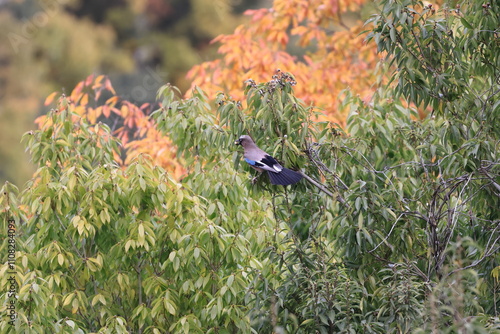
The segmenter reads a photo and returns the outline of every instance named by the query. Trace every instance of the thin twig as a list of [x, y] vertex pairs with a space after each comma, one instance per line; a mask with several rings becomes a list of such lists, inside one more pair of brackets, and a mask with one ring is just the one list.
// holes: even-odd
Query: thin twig
[[500, 191], [500, 185], [497, 183], [495, 181], [493, 177], [489, 175], [486, 168], [481, 167], [479, 170], [480, 172], [481, 173], [487, 177], [491, 182], [492, 185], [499, 191]]
[[[334, 194], [323, 185], [313, 179], [301, 171], [298, 172], [308, 181], [316, 187], [325, 193], [332, 198], [335, 198]], [[336, 199], [342, 204], [346, 206], [347, 208], [351, 208], [350, 207], [349, 205], [341, 195], [337, 195]]]
[[[470, 174], [466, 181], [466, 182], [462, 189], [459, 193], [454, 209], [452, 210], [451, 221], [451, 228], [447, 233], [447, 239], [445, 243], [444, 242], [444, 247], [449, 244], [455, 228], [458, 221], [458, 217], [457, 210], [459, 203], [464, 192], [469, 183], [472, 178], [472, 174]], [[439, 261], [440, 265], [441, 266], [445, 259], [445, 253], [446, 255], [445, 251], [441, 252]], [[457, 186], [458, 188], [458, 183]]]
[[401, 213], [392, 226], [388, 234], [376, 247], [369, 251], [368, 252], [370, 253], [374, 251], [383, 243], [388, 239], [397, 223], [403, 215], [405, 213]]
[[301, 171], [299, 171], [300, 174], [312, 184], [325, 193], [329, 196], [333, 198], [334, 197], [333, 193], [329, 191], [326, 187], [316, 181]]

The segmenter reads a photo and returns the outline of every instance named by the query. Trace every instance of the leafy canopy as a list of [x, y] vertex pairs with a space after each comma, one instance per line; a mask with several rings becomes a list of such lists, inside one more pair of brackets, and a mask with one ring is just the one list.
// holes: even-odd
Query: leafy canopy
[[[6, 322], [0, 323], [0, 332], [65, 333], [189, 333], [280, 332], [312, 333], [365, 332], [370, 333], [499, 332], [498, 312], [500, 217], [500, 169], [498, 120], [500, 111], [498, 20], [500, 7], [471, 1], [460, 6], [424, 6], [420, 1], [381, 1], [380, 13], [372, 18], [374, 28], [366, 35], [395, 62], [394, 83], [377, 90], [369, 104], [347, 91], [341, 106], [349, 110], [345, 131], [336, 124], [317, 120], [318, 112], [296, 96], [294, 75], [280, 71], [263, 83], [247, 81], [244, 104], [221, 92], [213, 103], [201, 89], [194, 89], [190, 98], [182, 98], [174, 87], [165, 86], [158, 92], [161, 105], [150, 117], [136, 116], [147, 130], [167, 136], [186, 172], [181, 180], [175, 178], [174, 169], [161, 167], [152, 153], [124, 151], [117, 136], [127, 142], [123, 131], [95, 121], [102, 115], [112, 112], [113, 100], [91, 110], [78, 88], [71, 97], [60, 97], [56, 108], [39, 122], [40, 128], [25, 135], [23, 139], [38, 168], [34, 178], [22, 190], [5, 183], [0, 194], [2, 234], [9, 219], [16, 221], [17, 319], [13, 328]], [[254, 185], [252, 172], [240, 162], [241, 154], [232, 143], [242, 133], [251, 134], [259, 145], [288, 167], [302, 170], [328, 192], [306, 181], [287, 188], [270, 186], [263, 174]], [[8, 300], [7, 263], [0, 266], [2, 300]], [[102, 87], [110, 89], [104, 78], [91, 79], [97, 92]], [[431, 111], [421, 119], [414, 105], [426, 105]], [[115, 108], [127, 120], [132, 106]], [[7, 254], [8, 240], [3, 234], [1, 254]]]

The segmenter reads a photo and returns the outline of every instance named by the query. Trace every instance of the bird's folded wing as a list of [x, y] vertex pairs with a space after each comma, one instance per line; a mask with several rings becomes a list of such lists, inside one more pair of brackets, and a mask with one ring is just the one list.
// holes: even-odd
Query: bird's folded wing
[[283, 168], [274, 158], [268, 155], [267, 154], [264, 158], [259, 161], [252, 160], [247, 158], [243, 159], [252, 166], [261, 168], [261, 169], [272, 172], [277, 173], [281, 172]]

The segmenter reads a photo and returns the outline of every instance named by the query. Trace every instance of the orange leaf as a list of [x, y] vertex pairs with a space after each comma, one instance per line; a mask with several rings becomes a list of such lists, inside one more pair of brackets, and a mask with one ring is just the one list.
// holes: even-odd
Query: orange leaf
[[82, 91], [84, 86], [84, 82], [82, 81], [78, 83], [73, 90], [70, 96], [74, 101], [79, 100], [75, 97], [78, 97]]
[[54, 92], [50, 94], [45, 100], [44, 105], [47, 106], [53, 102], [55, 97], [58, 93], [59, 92]]
[[118, 96], [114, 96], [110, 98], [106, 101], [106, 103], [105, 104], [111, 107], [114, 107], [119, 100], [119, 97]]
[[90, 85], [92, 82], [94, 78], [94, 74], [92, 74], [88, 76], [85, 81], [85, 86], [90, 86]]
[[90, 110], [88, 112], [87, 117], [89, 121], [91, 124], [95, 124], [97, 119], [97, 116], [95, 110], [94, 111], [91, 107]]
[[290, 33], [293, 35], [297, 35], [302, 36], [308, 29], [304, 26], [298, 26], [294, 28], [293, 28]]
[[42, 128], [43, 122], [44, 124], [47, 119], [47, 116], [45, 115], [43, 115], [36, 118], [34, 122], [38, 125], [39, 128]]
[[122, 117], [127, 118], [127, 117], [129, 114], [129, 109], [127, 105], [122, 105], [121, 109], [120, 109]]
[[76, 106], [73, 110], [76, 114], [81, 115], [85, 115], [87, 111], [85, 107], [78, 105], [80, 106]]
[[106, 118], [109, 118], [110, 116], [110, 107], [106, 105], [104, 106], [102, 106], [102, 112]]
[[111, 92], [116, 95], [116, 93], [113, 87], [112, 86], [111, 82], [108, 77], [107, 79], [106, 77], [105, 83], [104, 85], [106, 89], [107, 89]]
[[[101, 106], [94, 109], [97, 119], [98, 118], [101, 116], [101, 115], [103, 111], [103, 106]], [[90, 109], [92, 109], [91, 107]]]
[[97, 90], [96, 93], [95, 97], [95, 101], [99, 100], [102, 90]]
[[94, 86], [93, 84], [92, 89], [96, 89], [101, 87], [102, 85], [101, 83], [102, 81], [105, 77], [105, 75], [99, 75], [94, 81]]
[[85, 106], [88, 104], [88, 94], [83, 94], [83, 95], [80, 101], [80, 105]]

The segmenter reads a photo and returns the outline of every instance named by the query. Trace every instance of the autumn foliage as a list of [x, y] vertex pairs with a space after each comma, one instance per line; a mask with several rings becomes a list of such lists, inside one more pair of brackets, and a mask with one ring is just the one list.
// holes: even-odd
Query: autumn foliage
[[380, 55], [376, 55], [376, 45], [364, 42], [365, 36], [361, 32], [365, 29], [361, 20], [348, 27], [343, 20], [343, 15], [350, 12], [359, 11], [366, 0], [275, 0], [271, 8], [245, 11], [250, 18], [250, 23], [238, 27], [233, 34], [219, 36], [212, 42], [221, 44], [218, 52], [222, 55], [221, 59], [205, 62], [192, 68], [188, 75], [193, 81], [193, 85], [199, 86], [212, 97], [219, 91], [228, 92], [235, 99], [243, 99], [243, 82], [249, 78], [262, 83], [277, 69], [294, 74], [298, 84], [295, 90], [297, 95], [307, 103], [324, 108], [330, 120], [343, 123], [346, 115], [339, 109], [338, 96], [341, 91], [348, 88], [365, 100], [370, 98], [377, 80], [374, 74]]
[[[366, 36], [361, 33], [364, 28], [362, 21], [351, 22], [349, 27], [344, 23], [343, 15], [350, 12], [359, 12], [365, 0], [345, 1], [305, 0], [278, 0], [273, 2], [273, 7], [246, 11], [251, 21], [240, 26], [231, 35], [221, 35], [212, 41], [220, 44], [219, 51], [222, 57], [193, 67], [188, 74], [193, 86], [203, 89], [209, 98], [215, 98], [218, 92], [227, 92], [234, 100], [244, 100], [244, 86], [246, 80], [251, 79], [257, 82], [265, 82], [278, 69], [294, 74], [296, 83], [295, 93], [306, 103], [323, 108], [328, 120], [344, 124], [346, 113], [339, 109], [339, 93], [348, 88], [365, 100], [369, 100], [377, 82], [375, 72], [380, 56], [376, 54], [376, 45], [364, 41]], [[116, 137], [122, 141], [122, 155], [115, 158], [124, 166], [140, 154], [150, 155], [157, 163], [171, 172], [178, 179], [185, 171], [176, 157], [176, 149], [167, 137], [159, 133], [148, 116], [153, 108], [152, 103], [145, 103], [139, 106], [119, 98], [107, 77], [91, 75], [77, 85], [68, 97], [59, 98], [57, 109], [64, 108], [64, 103], [71, 103], [76, 114], [87, 119], [92, 124], [102, 121], [108, 124]], [[50, 105], [59, 92], [55, 92], [46, 99], [45, 104]], [[41, 128], [46, 121], [45, 115], [36, 120]]]
[[[11, 314], [9, 322], [0, 320], [0, 333], [144, 333], [218, 333], [378, 333], [500, 333], [500, 79], [499, 4], [472, 0], [458, 7], [423, 3], [418, 0], [379, 0], [380, 11], [372, 16], [366, 36], [390, 62], [375, 78], [376, 90], [368, 103], [348, 90], [342, 103], [350, 109], [344, 128], [316, 118], [318, 109], [302, 102], [303, 98], [322, 100], [332, 120], [343, 116], [335, 107], [337, 85], [312, 90], [315, 66], [335, 69], [347, 79], [356, 75], [325, 60], [334, 53], [308, 34], [314, 30], [322, 40], [344, 37], [348, 46], [359, 35], [327, 32], [330, 26], [343, 24], [333, 13], [346, 13], [348, 3], [311, 1], [275, 1], [274, 9], [251, 12], [257, 22], [273, 19], [280, 28], [241, 27], [236, 33], [263, 48], [263, 52], [236, 58], [240, 43], [222, 53], [227, 56], [198, 77], [210, 80], [216, 73], [223, 84], [240, 85], [237, 76], [254, 72], [243, 93], [208, 95], [197, 86], [186, 99], [174, 86], [166, 84], [158, 90], [159, 108], [150, 103], [139, 106], [119, 98], [107, 77], [90, 75], [67, 96], [58, 97], [55, 107], [37, 121], [40, 129], [26, 133], [22, 139], [36, 166], [35, 176], [20, 189], [7, 181], [0, 192], [0, 244], [5, 260], [0, 266], [0, 311]], [[275, 186], [245, 163], [243, 149], [235, 148], [234, 141], [240, 134], [251, 134], [260, 148], [274, 156], [285, 167], [300, 171], [305, 179], [290, 187]], [[295, 68], [270, 69], [264, 82], [258, 82], [258, 69], [249, 65], [263, 64], [266, 54], [289, 60]], [[291, 37], [305, 36], [310, 53], [292, 58]], [[374, 76], [375, 67], [361, 57], [363, 44], [359, 45], [354, 63], [366, 62], [366, 76]], [[177, 160], [187, 168], [180, 181], [173, 178], [183, 172]], [[420, 116], [416, 106], [433, 110]], [[309, 31], [309, 20], [319, 28]], [[55, 103], [55, 93], [45, 103]]]
[[[101, 121], [109, 124], [114, 136], [122, 142], [121, 156], [115, 155], [116, 161], [125, 166], [142, 153], [151, 156], [157, 164], [170, 171], [174, 177], [179, 178], [183, 173], [184, 169], [175, 157], [175, 149], [168, 138], [158, 132], [153, 122], [149, 117], [153, 104], [145, 103], [139, 106], [118, 97], [108, 77], [102, 75], [98, 76], [90, 75], [76, 86], [69, 96], [61, 96], [57, 102], [57, 111], [66, 110], [69, 103], [74, 113], [74, 119], [84, 116], [90, 124], [96, 124]], [[40, 128], [52, 125], [50, 119], [44, 115], [39, 117], [36, 121]], [[53, 92], [45, 101], [45, 105], [50, 105], [53, 101], [58, 92]], [[103, 102], [92, 106], [92, 101], [96, 102], [104, 95], [112, 95]]]

